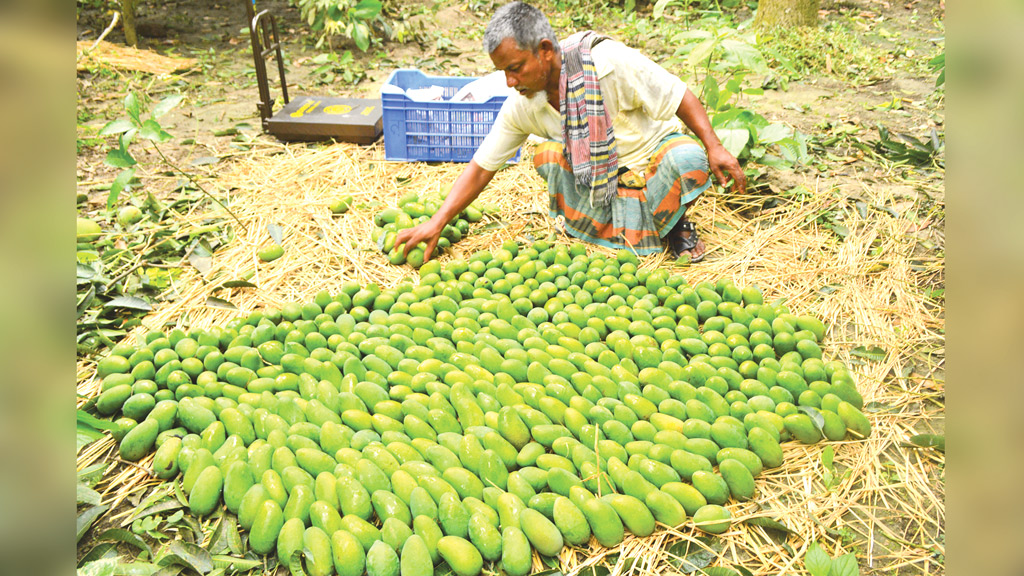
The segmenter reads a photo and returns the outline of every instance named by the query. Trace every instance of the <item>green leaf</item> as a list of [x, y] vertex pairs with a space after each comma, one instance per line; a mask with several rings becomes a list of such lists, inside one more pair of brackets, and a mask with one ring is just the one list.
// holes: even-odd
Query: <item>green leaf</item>
[[832, 469], [834, 460], [834, 450], [832, 446], [828, 445], [823, 450], [821, 455], [822, 465], [825, 469]]
[[699, 571], [699, 573], [708, 576], [738, 576], [738, 572], [730, 568], [720, 567], [706, 567]]
[[109, 509], [109, 505], [101, 505], [99, 506], [95, 506], [86, 510], [77, 516], [76, 524], [77, 536], [76, 541], [80, 541], [81, 537], [85, 534], [99, 516]]
[[77, 570], [77, 576], [113, 576], [119, 561], [118, 557], [113, 558], [106, 558], [88, 563]]
[[153, 119], [147, 119], [142, 125], [140, 129], [139, 134], [141, 137], [154, 142], [165, 142], [172, 139], [172, 135], [167, 132]]
[[812, 576], [829, 576], [831, 568], [832, 561], [828, 554], [819, 546], [817, 542], [812, 542], [808, 548], [807, 552], [804, 559], [805, 566]]
[[[236, 521], [235, 516], [231, 515], [224, 515], [219, 522], [216, 530], [213, 535], [207, 548], [212, 554], [228, 552], [239, 555], [243, 553], [243, 548]], [[216, 566], [216, 558], [214, 562]]]
[[786, 534], [797, 534], [787, 526], [771, 518], [762, 516], [750, 518], [743, 522], [747, 524], [771, 530], [782, 532]]
[[817, 409], [812, 406], [799, 406], [798, 410], [808, 415], [819, 431], [822, 432], [824, 425], [824, 417]]
[[714, 129], [725, 148], [734, 156], [739, 157], [744, 149], [747, 145], [750, 139], [750, 134], [747, 129], [725, 128]]
[[184, 99], [184, 96], [180, 94], [174, 94], [176, 95], [171, 95], [164, 98], [154, 106], [151, 112], [151, 118], [157, 118], [162, 116], [175, 107]]
[[832, 560], [831, 567], [830, 576], [859, 576], [859, 568], [854, 553], [847, 553]]
[[183, 508], [183, 505], [175, 500], [166, 499], [158, 502], [150, 506], [146, 506], [140, 510], [132, 517], [132, 521], [156, 514], [176, 510]]
[[135, 168], [129, 168], [120, 172], [115, 178], [111, 185], [108, 196], [107, 205], [108, 210], [112, 209], [116, 203], [123, 189], [129, 186], [135, 174]]
[[99, 560], [107, 559], [111, 558], [116, 559], [118, 554], [115, 544], [108, 542], [106, 543], [102, 543], [94, 547], [84, 556], [78, 561], [78, 567], [81, 568], [92, 562]]
[[109, 420], [102, 420], [82, 410], [77, 410], [77, 421], [80, 427], [84, 425], [103, 430], [112, 430], [118, 428], [118, 426]]
[[674, 0], [658, 0], [655, 4], [652, 10], [652, 19], [655, 20], [661, 19], [663, 15], [665, 8]]
[[81, 451], [81, 449], [95, 441], [104, 437], [103, 434], [93, 429], [83, 429], [79, 427], [76, 439], [77, 439], [77, 451], [76, 453]]
[[233, 280], [225, 282], [221, 285], [221, 288], [258, 288], [258, 286], [250, 282], [243, 280]]
[[307, 576], [302, 564], [303, 551], [299, 550], [295, 550], [292, 554], [288, 562], [288, 566], [291, 576]]
[[152, 311], [153, 309], [152, 305], [144, 299], [134, 296], [119, 296], [103, 304], [105, 309], [116, 308], [120, 308], [144, 311]]
[[758, 49], [743, 41], [728, 38], [721, 41], [724, 57], [736, 62], [745, 68], [760, 74], [767, 73], [768, 69], [763, 56]]
[[200, 546], [179, 540], [174, 540], [168, 547], [166, 553], [161, 556], [157, 563], [162, 566], [176, 565], [182, 565], [192, 569], [201, 574], [205, 574], [213, 570], [212, 558], [210, 554]]
[[119, 565], [115, 571], [115, 576], [152, 576], [162, 569], [160, 566], [155, 564], [144, 562], [134, 562], [132, 563]]
[[99, 505], [102, 499], [101, 495], [86, 484], [79, 482], [76, 489], [77, 495], [77, 503], [80, 504]]
[[99, 131], [98, 136], [105, 136], [115, 134], [121, 134], [133, 128], [131, 121], [126, 118], [119, 118], [108, 123]]
[[714, 38], [709, 38], [701, 43], [691, 50], [685, 61], [684, 68], [691, 69], [704, 66], [715, 49], [718, 45], [718, 40]]
[[136, 125], [141, 123], [140, 117], [141, 111], [141, 104], [136, 96], [134, 92], [129, 92], [126, 96], [124, 102], [124, 106], [130, 117]]
[[137, 163], [133, 156], [124, 148], [119, 148], [109, 150], [105, 159], [105, 163], [116, 168], [129, 168], [133, 166]]
[[224, 299], [219, 298], [211, 296], [209, 296], [206, 301], [206, 305], [215, 308], [225, 309], [230, 310], [237, 311], [238, 309], [234, 304]]
[[379, 0], [360, 0], [353, 9], [352, 15], [354, 19], [365, 20], [370, 20], [376, 17], [381, 12], [382, 6], [382, 2]]
[[920, 434], [911, 437], [910, 441], [913, 445], [925, 448], [934, 448], [939, 451], [945, 453], [945, 439], [944, 435], [924, 434]]
[[370, 44], [369, 31], [368, 27], [361, 22], [354, 22], [352, 33], [352, 38], [358, 48], [364, 52], [368, 49]]
[[152, 551], [149, 545], [139, 536], [127, 530], [121, 529], [110, 529], [97, 536], [96, 541], [101, 542], [110, 541], [123, 543], [131, 545], [152, 556]]
[[867, 359], [872, 361], [879, 362], [883, 361], [886, 356], [885, 350], [877, 346], [872, 345], [871, 347], [859, 346], [850, 351], [851, 355]]
[[666, 551], [668, 554], [667, 562], [682, 573], [689, 574], [708, 566], [716, 556], [714, 552], [696, 544], [686, 541], [681, 541], [668, 547]]
[[704, 81], [704, 100], [706, 107], [712, 110], [717, 110], [720, 104], [719, 102], [720, 94], [719, 85], [713, 76], [707, 75]]
[[792, 128], [780, 123], [772, 123], [767, 126], [758, 132], [758, 141], [765, 144], [771, 144], [792, 136], [793, 132]]
[[244, 558], [222, 555], [213, 555], [212, 558], [213, 565], [217, 568], [225, 569], [232, 572], [247, 572], [255, 569], [263, 565], [262, 561], [255, 559]]
[[199, 166], [210, 165], [215, 164], [219, 162], [221, 158], [217, 156], [203, 156], [191, 161], [190, 165], [198, 167]]

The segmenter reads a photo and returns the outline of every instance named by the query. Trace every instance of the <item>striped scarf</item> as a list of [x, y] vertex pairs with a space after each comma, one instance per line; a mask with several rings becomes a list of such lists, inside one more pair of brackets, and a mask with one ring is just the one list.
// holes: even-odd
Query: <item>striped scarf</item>
[[608, 206], [617, 193], [617, 181], [618, 159], [611, 119], [607, 113], [601, 93], [597, 71], [591, 56], [591, 47], [607, 38], [590, 31], [582, 31], [571, 36], [560, 43], [562, 54], [562, 68], [559, 81], [560, 92], [563, 96], [560, 103], [563, 136], [567, 158], [578, 183], [590, 189], [590, 203], [592, 207]]

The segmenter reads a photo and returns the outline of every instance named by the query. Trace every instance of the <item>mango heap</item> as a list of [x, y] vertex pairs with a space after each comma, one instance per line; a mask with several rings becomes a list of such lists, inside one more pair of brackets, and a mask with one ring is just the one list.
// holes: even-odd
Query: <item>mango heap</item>
[[[398, 232], [427, 221], [437, 212], [444, 200], [440, 195], [427, 195], [422, 197], [414, 191], [400, 198], [397, 207], [388, 207], [375, 214], [374, 223], [378, 228], [373, 231], [371, 238], [382, 252], [388, 255], [389, 262], [394, 265], [409, 264], [415, 268], [419, 268], [423, 264], [425, 243], [413, 248], [406, 257], [395, 243]], [[468, 234], [471, 223], [479, 222], [483, 216], [482, 211], [475, 206], [469, 205], [452, 222], [444, 227], [435, 250], [435, 257]]]
[[690, 284], [664, 270], [641, 270], [632, 253], [589, 256], [581, 244], [554, 247], [538, 242], [522, 250], [514, 243], [442, 266], [435, 259], [420, 267], [418, 286], [407, 280], [390, 289], [346, 283], [338, 294], [318, 293], [314, 301], [251, 314], [210, 329], [152, 331], [140, 347], [122, 343], [96, 367], [103, 384], [94, 409], [117, 419], [121, 458], [135, 462], [155, 451], [151, 469], [159, 479], [181, 479], [192, 513], [203, 517], [223, 505], [237, 517], [255, 553], [276, 555], [282, 563], [315, 575], [369, 576], [429, 575], [442, 559], [460, 576], [478, 575], [486, 561], [514, 576], [530, 573], [532, 552], [555, 557], [564, 546], [616, 546], [627, 532], [646, 537], [660, 524], [676, 527], [689, 523], [712, 534], [731, 527], [726, 502], [753, 498], [757, 474], [783, 464], [782, 442], [865, 437], [871, 432], [850, 372], [839, 362], [822, 360], [823, 322], [765, 303], [759, 290], [728, 282]]

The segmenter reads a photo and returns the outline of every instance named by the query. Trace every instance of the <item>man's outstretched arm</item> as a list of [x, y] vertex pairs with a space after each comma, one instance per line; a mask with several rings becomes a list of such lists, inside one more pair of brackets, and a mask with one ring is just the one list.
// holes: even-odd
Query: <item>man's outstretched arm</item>
[[707, 153], [709, 162], [709, 168], [722, 186], [726, 186], [728, 182], [727, 174], [734, 180], [730, 190], [736, 194], [744, 194], [746, 186], [746, 177], [736, 158], [724, 147], [712, 128], [707, 114], [701, 102], [688, 88], [677, 110], [676, 114], [684, 123], [703, 143]]
[[476, 199], [497, 172], [483, 169], [472, 159], [456, 180], [441, 207], [428, 221], [411, 228], [400, 231], [396, 237], [395, 246], [405, 245], [403, 254], [407, 256], [410, 250], [421, 242], [425, 242], [424, 261], [430, 260], [444, 227]]

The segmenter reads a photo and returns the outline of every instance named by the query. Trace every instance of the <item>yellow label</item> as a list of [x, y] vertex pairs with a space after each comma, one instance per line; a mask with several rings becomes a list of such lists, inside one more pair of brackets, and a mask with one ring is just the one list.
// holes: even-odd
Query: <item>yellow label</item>
[[352, 106], [343, 104], [334, 104], [336, 105], [331, 105], [324, 108], [324, 113], [330, 115], [335, 115], [346, 114], [352, 111]]
[[291, 117], [298, 118], [312, 113], [322, 102], [318, 100], [308, 100], [297, 110], [290, 114]]
[[366, 106], [361, 113], [361, 115], [366, 116], [370, 115], [375, 108], [375, 106]]

